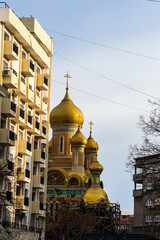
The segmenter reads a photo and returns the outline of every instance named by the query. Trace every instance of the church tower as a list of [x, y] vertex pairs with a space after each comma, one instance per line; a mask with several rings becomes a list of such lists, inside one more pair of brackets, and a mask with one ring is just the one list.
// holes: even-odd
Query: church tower
[[81, 130], [83, 125], [84, 119], [82, 111], [74, 104], [69, 95], [68, 82], [69, 78], [71, 78], [68, 73], [64, 76], [68, 79], [67, 80], [66, 92], [64, 97], [60, 104], [53, 109], [50, 114], [50, 123], [52, 130], [52, 137], [49, 143], [48, 156], [48, 175], [47, 192], [48, 200], [54, 196], [55, 198], [60, 197], [67, 198], [70, 196], [74, 196], [74, 200], [76, 200], [80, 202], [83, 198], [86, 203], [92, 199], [94, 202], [99, 201], [102, 199], [108, 202], [108, 198], [105, 192], [100, 185], [100, 174], [103, 169], [102, 165], [97, 161], [97, 156], [98, 146], [97, 142], [93, 139], [92, 134], [92, 130], [93, 122], [90, 122], [90, 134], [88, 139], [86, 139]]

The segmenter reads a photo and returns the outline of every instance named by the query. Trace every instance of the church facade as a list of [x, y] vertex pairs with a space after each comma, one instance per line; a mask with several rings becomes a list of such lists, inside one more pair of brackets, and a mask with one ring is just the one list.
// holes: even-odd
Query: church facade
[[81, 131], [83, 125], [84, 119], [83, 113], [73, 102], [70, 97], [68, 91], [68, 78], [70, 78], [67, 72], [65, 76], [67, 79], [67, 83], [66, 92], [65, 96], [59, 105], [54, 108], [53, 109], [50, 114], [50, 125], [52, 129], [52, 137], [49, 143], [48, 156], [48, 171], [47, 194], [47, 199], [61, 197], [66, 198], [70, 196], [77, 200], [79, 203], [82, 199], [87, 203], [97, 203], [102, 200], [108, 203], [109, 201], [107, 196], [104, 190], [102, 189], [100, 179], [100, 175], [103, 170], [102, 165], [98, 162], [97, 157], [98, 146], [97, 142], [93, 139], [92, 134], [92, 127], [93, 123], [90, 121], [90, 134], [87, 140]]

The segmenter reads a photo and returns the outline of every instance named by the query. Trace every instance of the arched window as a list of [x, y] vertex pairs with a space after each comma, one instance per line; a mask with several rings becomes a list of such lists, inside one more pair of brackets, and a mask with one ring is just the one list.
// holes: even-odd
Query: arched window
[[61, 173], [57, 171], [53, 171], [50, 175], [49, 173], [48, 180], [48, 185], [65, 185], [65, 178], [62, 173]]
[[77, 152], [75, 152], [74, 160], [74, 164], [77, 166], [79, 162], [79, 153]]
[[72, 178], [69, 180], [69, 184], [67, 185], [72, 186], [79, 185], [79, 183], [77, 179], [76, 178]]
[[62, 136], [60, 136], [59, 143], [59, 152], [62, 153], [64, 152], [64, 137]]
[[69, 139], [69, 153], [70, 155], [72, 151], [71, 146], [71, 136]]
[[53, 137], [52, 140], [52, 151], [54, 154], [55, 148], [55, 137]]

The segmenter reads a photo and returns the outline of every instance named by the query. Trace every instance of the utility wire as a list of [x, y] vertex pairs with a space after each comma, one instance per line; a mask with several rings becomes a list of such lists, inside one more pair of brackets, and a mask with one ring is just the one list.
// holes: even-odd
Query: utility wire
[[[138, 108], [128, 105], [124, 104], [111, 100], [105, 98], [91, 93], [85, 91], [80, 89], [78, 89], [74, 87], [72, 87], [70, 86], [71, 89], [78, 91], [85, 94], [89, 95], [93, 97], [98, 98], [105, 101], [118, 105], [132, 109], [140, 111], [149, 113], [149, 111]], [[53, 81], [59, 84], [66, 86], [67, 85], [63, 83], [53, 79], [50, 79]]]
[[62, 33], [55, 31], [45, 28], [44, 29], [50, 32], [52, 32], [56, 34], [64, 36], [70, 38], [85, 42], [89, 43], [103, 47], [118, 51], [125, 53], [134, 55], [136, 56], [145, 58], [154, 60], [159, 61], [160, 61], [160, 58], [150, 56], [141, 54], [136, 52], [130, 51], [123, 49], [115, 47], [114, 47], [107, 45], [92, 41], [77, 37]]
[[76, 65], [94, 74], [95, 74], [100, 77], [105, 79], [111, 82], [121, 86], [122, 87], [124, 87], [135, 92], [143, 95], [149, 97], [153, 98], [157, 100], [160, 100], [160, 98], [154, 96], [138, 90], [127, 85], [121, 83], [115, 80], [105, 76], [101, 74], [94, 71], [95, 70], [90, 69], [87, 67], [85, 67], [85, 66], [78, 63], [58, 53], [54, 52], [52, 52], [56, 55], [67, 60]]

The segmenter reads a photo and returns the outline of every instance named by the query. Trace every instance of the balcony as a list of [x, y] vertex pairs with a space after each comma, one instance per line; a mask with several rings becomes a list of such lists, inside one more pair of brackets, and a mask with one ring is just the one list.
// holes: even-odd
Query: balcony
[[14, 43], [12, 42], [14, 41], [4, 41], [4, 54], [7, 59], [12, 60], [18, 60], [18, 50], [19, 52], [18, 46]]
[[16, 134], [8, 129], [0, 129], [0, 144], [8, 146], [15, 146]]
[[143, 189], [139, 189], [137, 190], [133, 190], [133, 197], [142, 197], [143, 195]]
[[40, 175], [33, 175], [33, 187], [39, 189], [43, 189], [44, 187], [44, 178]]
[[16, 209], [21, 210], [28, 211], [29, 209], [29, 199], [23, 196], [16, 196]]
[[38, 214], [44, 216], [45, 216], [44, 205], [42, 202], [38, 201], [32, 201], [32, 213], [34, 214]]
[[16, 89], [18, 88], [18, 76], [17, 72], [13, 69], [11, 68], [5, 68], [3, 71], [3, 83], [7, 88]]
[[30, 104], [32, 108], [35, 109], [40, 109], [41, 107], [41, 100], [40, 93], [36, 92], [36, 94], [34, 94], [34, 99], [33, 103], [29, 103], [29, 106]]
[[11, 119], [18, 124], [23, 125], [21, 124], [25, 124], [25, 117], [26, 113], [25, 110], [24, 110], [18, 106], [17, 105], [16, 117]]
[[38, 136], [37, 134], [37, 138], [40, 139], [46, 139], [46, 126], [41, 125], [40, 128], [40, 132]]
[[31, 156], [32, 155], [31, 148], [31, 143], [30, 143], [25, 140], [19, 140], [19, 144], [18, 153], [22, 155], [23, 156]]
[[44, 90], [44, 91], [48, 90], [48, 78], [43, 74], [38, 74], [37, 77], [37, 88], [41, 89], [39, 90]]
[[16, 93], [17, 95], [22, 97], [25, 102], [25, 100], [27, 94], [26, 83], [24, 79], [19, 78], [18, 83], [18, 88], [16, 89]]
[[47, 103], [45, 103], [42, 99], [41, 101], [41, 108], [38, 110], [36, 111], [40, 114], [43, 115], [47, 114]]
[[2, 101], [2, 107], [1, 111], [2, 115], [6, 117], [15, 118], [16, 116], [16, 104], [9, 99], [7, 98], [3, 98]]
[[38, 164], [45, 164], [45, 152], [41, 151], [41, 149], [35, 149], [34, 152], [34, 162]]
[[137, 183], [142, 183], [143, 181], [143, 174], [141, 173], [139, 174], [134, 174], [133, 177], [133, 181]]
[[22, 73], [27, 77], [34, 77], [35, 75], [34, 65], [31, 61], [30, 59], [22, 59]]
[[8, 161], [3, 158], [0, 159], [0, 163], [1, 169], [4, 171], [1, 171], [1, 173], [3, 176], [7, 176], [8, 174], [8, 176], [13, 175], [14, 167], [14, 162], [12, 162], [8, 160]]
[[22, 172], [18, 172], [17, 175], [17, 181], [19, 182], [30, 183], [30, 171], [27, 169], [26, 168], [24, 173], [24, 171]]

